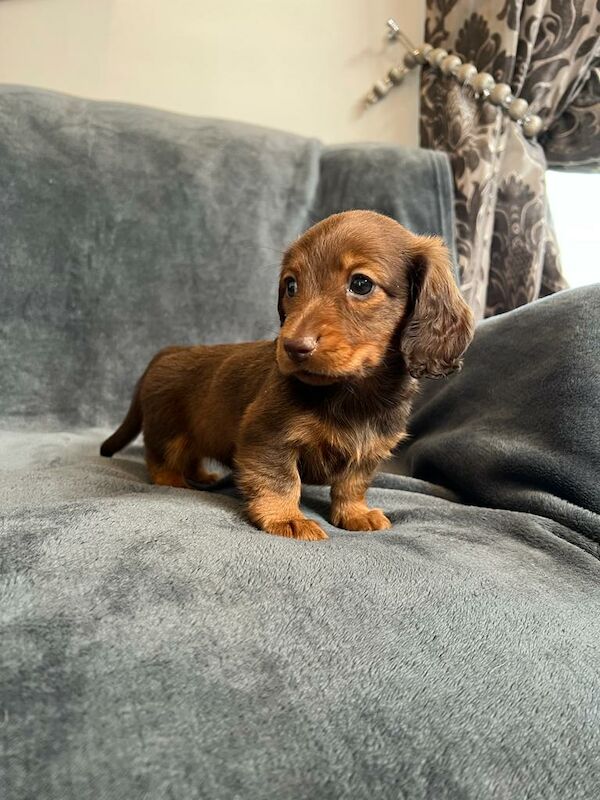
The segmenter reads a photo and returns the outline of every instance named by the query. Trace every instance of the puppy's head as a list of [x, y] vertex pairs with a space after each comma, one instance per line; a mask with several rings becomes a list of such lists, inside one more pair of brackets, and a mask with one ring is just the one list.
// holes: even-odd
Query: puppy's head
[[440, 238], [414, 235], [390, 218], [368, 211], [349, 211], [329, 217], [308, 230], [288, 249], [283, 258], [279, 291], [279, 309], [281, 329], [277, 345], [277, 364], [283, 374], [294, 375], [304, 382], [318, 385], [365, 377], [383, 363], [393, 347], [399, 347], [408, 372], [415, 377], [444, 375], [460, 367], [460, 358], [472, 338], [473, 318], [455, 283], [448, 251]]

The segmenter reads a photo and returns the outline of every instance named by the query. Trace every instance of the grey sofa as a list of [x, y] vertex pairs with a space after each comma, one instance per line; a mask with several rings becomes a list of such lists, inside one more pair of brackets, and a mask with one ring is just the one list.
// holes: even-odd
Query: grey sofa
[[[381, 473], [370, 496], [393, 520], [392, 531], [355, 535], [325, 524], [331, 539], [321, 544], [288, 541], [261, 533], [246, 522], [235, 488], [209, 493], [150, 486], [138, 443], [110, 461], [97, 455], [103, 436], [122, 418], [133, 384], [151, 353], [167, 343], [230, 341], [275, 336], [277, 263], [285, 245], [315, 220], [344, 208], [367, 207], [389, 214], [419, 233], [439, 233], [453, 244], [449, 165], [442, 155], [383, 146], [323, 147], [316, 141], [232, 123], [188, 118], [131, 106], [91, 102], [19, 87], [1, 87], [0, 103], [0, 796], [8, 800], [131, 800], [173, 798], [541, 798], [598, 798], [600, 789], [600, 286], [563, 293], [480, 325], [461, 374], [426, 385], [412, 421], [412, 441], [401, 453], [407, 475]], [[306, 512], [321, 520], [327, 509], [325, 487], [304, 487]]]

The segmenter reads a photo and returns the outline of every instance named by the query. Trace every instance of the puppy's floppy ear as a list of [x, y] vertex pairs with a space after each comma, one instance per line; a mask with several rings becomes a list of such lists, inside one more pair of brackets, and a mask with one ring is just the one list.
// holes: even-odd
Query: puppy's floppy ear
[[410, 262], [407, 267], [407, 275], [409, 283], [409, 318], [403, 332], [400, 345], [409, 373], [414, 377], [439, 377], [459, 369], [462, 364], [461, 357], [473, 337], [473, 314], [462, 296], [455, 282], [449, 253], [441, 238], [415, 236], [407, 253]]

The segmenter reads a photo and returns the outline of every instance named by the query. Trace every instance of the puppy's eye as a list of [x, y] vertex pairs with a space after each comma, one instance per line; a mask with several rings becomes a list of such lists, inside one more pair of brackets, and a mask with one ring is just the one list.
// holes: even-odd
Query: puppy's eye
[[293, 297], [297, 294], [298, 288], [296, 279], [292, 277], [287, 277], [285, 281], [286, 292], [289, 297]]
[[365, 296], [371, 293], [375, 286], [372, 280], [366, 276], [361, 274], [356, 274], [352, 276], [349, 285], [349, 291], [356, 295]]

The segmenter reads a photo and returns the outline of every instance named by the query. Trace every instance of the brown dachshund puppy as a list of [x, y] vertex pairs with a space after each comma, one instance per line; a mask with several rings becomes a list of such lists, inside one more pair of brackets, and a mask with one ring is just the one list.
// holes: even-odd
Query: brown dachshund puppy
[[165, 348], [152, 359], [136, 388], [132, 404], [122, 425], [102, 446], [101, 455], [110, 456], [125, 446], [143, 429], [147, 464], [153, 483], [185, 488], [187, 478], [207, 484], [216, 478], [205, 470], [202, 459], [211, 458], [232, 467], [246, 499], [249, 518], [265, 532], [309, 541], [328, 538], [319, 525], [303, 515], [299, 508], [301, 481], [331, 485], [331, 522], [348, 530], [370, 531], [391, 527], [381, 510], [368, 508], [364, 496], [378, 464], [403, 437], [418, 377], [444, 375], [460, 367], [460, 358], [472, 338], [473, 318], [455, 283], [448, 251], [439, 238], [415, 236], [391, 219], [369, 211], [350, 211], [329, 217], [303, 234], [283, 255], [279, 293], [280, 334], [275, 341]]

